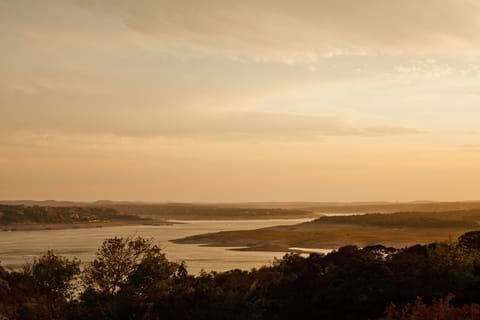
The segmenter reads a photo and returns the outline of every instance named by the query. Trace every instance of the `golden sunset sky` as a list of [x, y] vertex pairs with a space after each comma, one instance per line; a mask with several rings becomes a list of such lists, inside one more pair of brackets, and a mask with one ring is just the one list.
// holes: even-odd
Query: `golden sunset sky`
[[16, 199], [188, 201], [252, 201], [467, 200], [480, 199], [480, 4], [477, 0], [294, 0], [239, 1], [221, 0], [0, 0], [0, 199]]

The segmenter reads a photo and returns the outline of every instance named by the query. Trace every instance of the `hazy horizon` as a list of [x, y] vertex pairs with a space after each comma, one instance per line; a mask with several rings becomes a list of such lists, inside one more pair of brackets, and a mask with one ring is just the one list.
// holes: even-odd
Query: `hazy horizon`
[[243, 205], [282, 204], [304, 204], [333, 205], [379, 205], [384, 204], [389, 205], [428, 204], [463, 203], [475, 203], [480, 202], [480, 200], [471, 199], [463, 200], [407, 200], [403, 201], [389, 200], [363, 200], [351, 201], [347, 200], [343, 201], [327, 201], [305, 200], [292, 200], [238, 201], [200, 201], [178, 200], [133, 200], [111, 199], [0, 199], [0, 204], [7, 203], [19, 203], [23, 202], [42, 203], [54, 202], [63, 203], [82, 203], [87, 204], [106, 203], [143, 204], [151, 205], [160, 204], [172, 204], [211, 205]]
[[471, 201], [478, 198], [480, 175], [480, 3], [469, 0], [427, 0], [419, 2], [373, 0], [227, 1], [214, 0], [190, 1], [0, 0], [0, 199], [46, 199], [88, 201], [113, 198], [117, 201], [246, 202], [282, 202], [419, 201]]

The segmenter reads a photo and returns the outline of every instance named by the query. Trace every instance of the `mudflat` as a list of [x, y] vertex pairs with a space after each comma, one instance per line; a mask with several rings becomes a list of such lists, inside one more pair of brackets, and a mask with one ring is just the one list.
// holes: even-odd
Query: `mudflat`
[[359, 216], [333, 217], [322, 217], [311, 222], [304, 223], [291, 226], [279, 226], [254, 230], [220, 232], [196, 235], [172, 241], [176, 243], [198, 244], [212, 246], [245, 247], [240, 250], [288, 251], [291, 247], [331, 249], [335, 249], [345, 245], [356, 245], [361, 247], [378, 244], [400, 248], [420, 243], [425, 243], [455, 239], [462, 234], [466, 232], [480, 229], [480, 210], [466, 210], [443, 212], [417, 213], [413, 212], [388, 214], [367, 214]]

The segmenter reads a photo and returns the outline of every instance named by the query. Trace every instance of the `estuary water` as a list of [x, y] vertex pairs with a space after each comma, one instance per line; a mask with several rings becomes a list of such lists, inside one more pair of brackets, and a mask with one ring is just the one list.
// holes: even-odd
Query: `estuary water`
[[206, 271], [224, 271], [237, 268], [248, 270], [254, 267], [258, 268], [272, 263], [275, 257], [280, 258], [285, 254], [281, 252], [268, 252], [234, 251], [224, 247], [207, 247], [189, 244], [175, 244], [168, 241], [192, 235], [219, 231], [240, 230], [246, 230], [281, 225], [291, 225], [309, 221], [313, 219], [273, 219], [271, 220], [236, 220], [180, 221], [172, 225], [148, 226], [149, 225], [55, 230], [17, 231], [0, 231], [0, 261], [2, 266], [9, 268], [18, 268], [26, 262], [31, 262], [35, 257], [44, 254], [49, 248], [57, 254], [69, 257], [77, 257], [83, 262], [88, 262], [92, 260], [97, 250], [105, 238], [134, 236], [153, 237], [171, 261], [186, 261], [189, 273], [198, 274], [202, 269]]

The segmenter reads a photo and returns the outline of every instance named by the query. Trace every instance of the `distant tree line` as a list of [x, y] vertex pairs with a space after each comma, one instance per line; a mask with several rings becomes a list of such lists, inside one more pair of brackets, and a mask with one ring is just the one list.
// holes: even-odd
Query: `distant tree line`
[[46, 207], [36, 206], [14, 205], [0, 205], [0, 225], [29, 224], [43, 224], [66, 223], [85, 223], [92, 222], [119, 221], [141, 220], [139, 216], [122, 214], [115, 209], [111, 208], [97, 207]]
[[480, 312], [480, 232], [468, 232], [455, 241], [413, 246], [399, 250], [378, 245], [361, 248], [354, 246], [345, 246], [327, 255], [311, 254], [306, 257], [296, 254], [288, 254], [271, 265], [249, 271], [205, 272], [195, 276], [188, 273], [185, 263], [170, 262], [151, 238], [111, 238], [105, 240], [91, 263], [83, 265], [76, 259], [67, 259], [50, 251], [18, 270], [8, 270], [0, 266], [0, 314], [10, 319], [231, 319], [386, 319], [479, 319]]
[[128, 214], [141, 215], [164, 219], [237, 219], [241, 218], [256, 219], [289, 218], [298, 218], [311, 217], [316, 216], [311, 211], [296, 209], [267, 208], [232, 207], [211, 205], [191, 204], [112, 204], [107, 206], [113, 208], [121, 212]]

